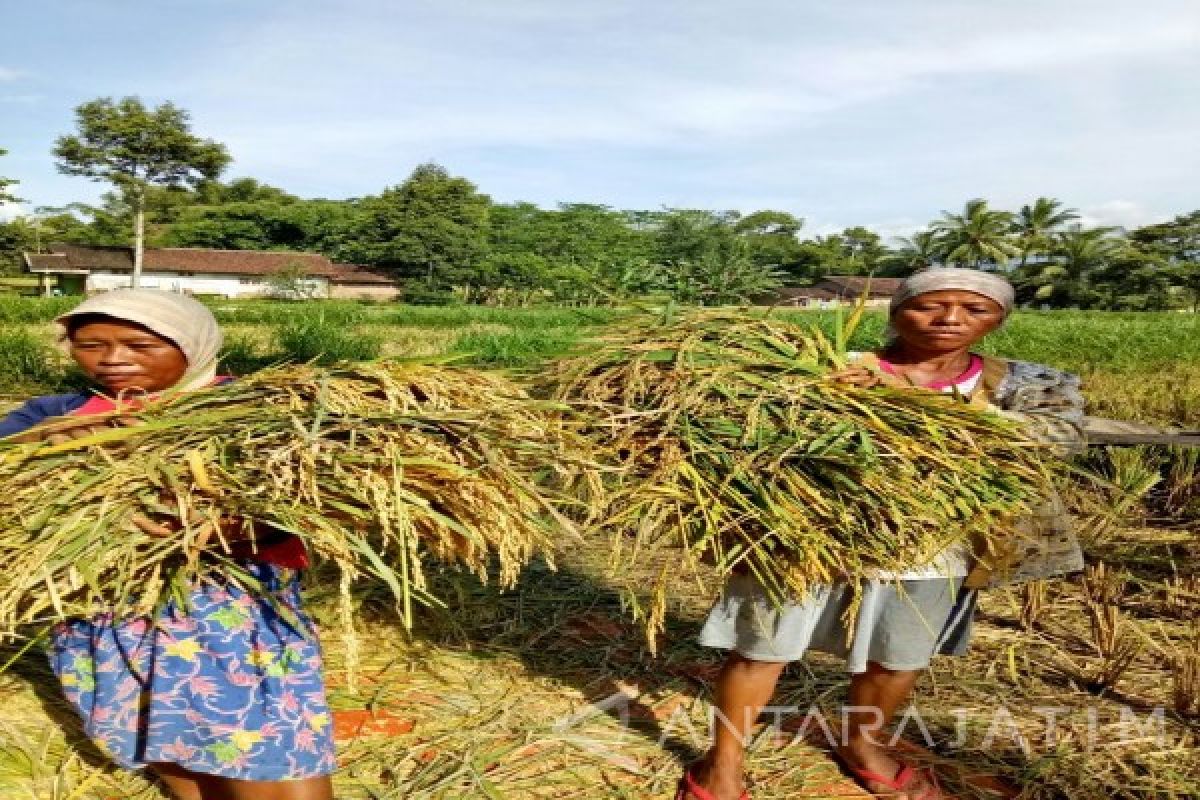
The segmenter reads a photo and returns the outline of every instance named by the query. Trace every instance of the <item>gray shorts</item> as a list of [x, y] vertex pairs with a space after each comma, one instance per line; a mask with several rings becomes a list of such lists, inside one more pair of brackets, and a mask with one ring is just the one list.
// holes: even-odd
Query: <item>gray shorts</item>
[[700, 634], [701, 645], [735, 651], [746, 658], [759, 661], [785, 662], [798, 660], [810, 649], [845, 657], [851, 673], [865, 672], [870, 661], [892, 670], [917, 670], [927, 668], [934, 654], [962, 655], [968, 647], [977, 592], [960, 588], [963, 578], [940, 578], [883, 583], [867, 582], [862, 586], [862, 604], [850, 630], [843, 619], [853, 595], [848, 584], [816, 587], [806, 600], [775, 605], [765, 595], [758, 583], [746, 575], [731, 578], [720, 601], [713, 608]]

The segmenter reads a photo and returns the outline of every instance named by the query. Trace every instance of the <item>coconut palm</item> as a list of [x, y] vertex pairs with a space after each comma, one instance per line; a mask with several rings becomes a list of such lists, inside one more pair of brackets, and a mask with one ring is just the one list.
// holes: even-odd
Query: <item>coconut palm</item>
[[885, 259], [887, 274], [902, 277], [932, 266], [941, 263], [944, 253], [943, 245], [936, 231], [932, 230], [921, 230], [908, 237], [898, 237], [894, 239], [896, 245]]
[[945, 261], [951, 264], [979, 268], [991, 265], [1005, 265], [1020, 249], [1011, 241], [1013, 215], [1009, 212], [990, 209], [985, 199], [978, 198], [968, 201], [962, 214], [955, 214], [943, 211], [941, 219], [935, 222], [932, 227], [937, 232], [945, 252]]
[[1030, 266], [1030, 273], [1023, 283], [1024, 289], [1033, 291], [1034, 299], [1045, 301], [1057, 300], [1069, 302], [1077, 301], [1087, 294], [1090, 275], [1106, 267], [1123, 254], [1128, 246], [1124, 240], [1113, 236], [1115, 228], [1107, 227], [1085, 229], [1077, 223], [1054, 235], [1050, 262]]
[[1054, 235], [1065, 225], [1078, 219], [1080, 214], [1075, 209], [1064, 208], [1060, 200], [1039, 196], [1032, 205], [1026, 204], [1019, 211], [1014, 219], [1013, 229], [1020, 252], [1020, 267], [1025, 268], [1030, 255], [1046, 253], [1054, 246]]

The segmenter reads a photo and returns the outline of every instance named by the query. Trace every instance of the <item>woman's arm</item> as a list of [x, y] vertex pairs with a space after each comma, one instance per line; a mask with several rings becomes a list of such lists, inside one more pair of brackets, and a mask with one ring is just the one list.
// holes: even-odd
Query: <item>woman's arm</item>
[[49, 420], [66, 415], [83, 405], [87, 399], [86, 395], [78, 394], [44, 396], [33, 398], [0, 419], [0, 439], [24, 433]]

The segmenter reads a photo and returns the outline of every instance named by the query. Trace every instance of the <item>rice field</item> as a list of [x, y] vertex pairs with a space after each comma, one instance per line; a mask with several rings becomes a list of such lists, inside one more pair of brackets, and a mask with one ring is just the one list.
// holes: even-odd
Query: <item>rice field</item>
[[[536, 561], [515, 589], [505, 591], [462, 575], [429, 575], [446, 609], [418, 609], [411, 634], [394, 618], [384, 593], [359, 595], [357, 687], [349, 689], [335, 587], [310, 577], [309, 600], [323, 626], [341, 768], [336, 780], [338, 798], [671, 798], [682, 765], [703, 751], [718, 655], [693, 644], [708, 591], [681, 580], [670, 594], [659, 654], [652, 655], [622, 606], [623, 588], [656, 579], [664, 564], [643, 564], [644, 575], [618, 579], [607, 571], [608, 554], [594, 544], [562, 553], [555, 573]], [[938, 660], [921, 683], [903, 734], [914, 760], [936, 764], [949, 794], [959, 798], [1195, 798], [1200, 794], [1200, 462], [1195, 451], [1135, 448], [1092, 452], [1080, 462], [1069, 498], [1085, 541], [1090, 571], [1067, 580], [987, 592], [968, 657]], [[599, 309], [422, 308], [329, 303], [309, 310], [282, 303], [237, 303], [216, 307], [228, 335], [231, 372], [323, 352], [329, 341], [393, 356], [448, 359], [536, 376], [545, 359], [577, 348], [628, 312]], [[987, 344], [993, 352], [1077, 370], [1084, 376], [1093, 414], [1200, 427], [1200, 318], [1192, 314], [1021, 313]], [[140, 777], [112, 769], [83, 737], [39, 652], [1, 650], [0, 798], [143, 799], [164, 796]], [[837, 661], [816, 655], [788, 668], [775, 701], [780, 710], [764, 720], [749, 761], [755, 799], [867, 797], [839, 774], [822, 740], [819, 709], [835, 722], [846, 680]], [[68, 301], [0, 298], [0, 392], [6, 401], [71, 385], [74, 378], [56, 358], [49, 321]], [[882, 331], [883, 319], [871, 317], [852, 345], [868, 348]], [[307, 326], [303, 347], [280, 334], [289, 326]]]

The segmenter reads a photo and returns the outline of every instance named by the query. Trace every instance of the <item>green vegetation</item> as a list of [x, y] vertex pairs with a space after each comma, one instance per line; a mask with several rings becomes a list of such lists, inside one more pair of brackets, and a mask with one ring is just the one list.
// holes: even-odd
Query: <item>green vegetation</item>
[[54, 152], [60, 172], [109, 182], [116, 188], [121, 201], [130, 209], [135, 250], [133, 286], [139, 286], [145, 239], [145, 217], [149, 187], [156, 186], [168, 190], [178, 190], [216, 179], [231, 159], [223, 145], [191, 135], [188, 112], [168, 103], [149, 110], [137, 97], [127, 97], [115, 102], [110, 98], [102, 98], [81, 104], [75, 111], [77, 134], [62, 136], [56, 142]]
[[[12, 192], [11, 187], [17, 184], [18, 181], [0, 176], [0, 205], [7, 203], [15, 203], [21, 200]], [[0, 147], [0, 156], [6, 155], [8, 151]]]
[[[588, 335], [635, 313], [631, 309], [542, 307], [516, 308], [464, 305], [441, 307], [363, 304], [349, 301], [295, 302], [258, 300], [213, 302], [211, 308], [227, 331], [226, 367], [239, 374], [272, 362], [324, 359], [451, 355], [481, 365], [530, 368], [585, 341]], [[1079, 372], [1092, 380], [1115, 380], [1122, 376], [1150, 375], [1163, 370], [1178, 377], [1200, 361], [1200, 317], [1186, 313], [1120, 313], [1089, 311], [1019, 312], [984, 344], [984, 351], [1005, 357], [1036, 361]], [[78, 302], [78, 298], [31, 298], [0, 294], [0, 330], [25, 342], [38, 342], [53, 360], [53, 330], [48, 323]], [[45, 369], [13, 366], [33, 362], [13, 356], [0, 377], [0, 389], [12, 394], [15, 386], [49, 390], [59, 385]], [[850, 343], [851, 349], [868, 350], [883, 342], [886, 320], [882, 313], [866, 314]], [[768, 312], [786, 319], [814, 323], [831, 335], [838, 323], [838, 311], [776, 310]], [[1174, 394], [1181, 408], [1196, 405], [1167, 389], [1159, 389], [1160, 395]], [[1142, 393], [1156, 384], [1151, 380]]]
[[[692, 304], [721, 305], [758, 297], [782, 284], [806, 286], [830, 274], [901, 276], [930, 265], [956, 265], [1008, 272], [1023, 304], [1033, 307], [1129, 310], [1200, 309], [1200, 210], [1130, 231], [1079, 225], [1080, 214], [1055, 198], [1038, 197], [1014, 211], [993, 208], [982, 198], [969, 199], [960, 211], [944, 211], [924, 229], [890, 242], [863, 226], [850, 226], [839, 233], [804, 237], [804, 220], [783, 210], [617, 209], [595, 204], [565, 203], [548, 210], [529, 203], [497, 204], [468, 180], [434, 164], [418, 164], [408, 177], [372, 195], [344, 200], [306, 199], [246, 177], [222, 184], [217, 179], [230, 158], [222, 145], [192, 135], [186, 112], [168, 103], [148, 110], [138, 98], [98, 99], [76, 108], [78, 133], [59, 138], [54, 153], [62, 171], [112, 183], [115, 189], [95, 205], [77, 203], [0, 223], [0, 271], [20, 272], [19, 253], [59, 241], [94, 244], [162, 246], [321, 252], [335, 261], [368, 265], [400, 279], [411, 303], [619, 305], [654, 293]], [[0, 179], [0, 197], [13, 181]]]
[[45, 338], [21, 328], [0, 328], [0, 373], [3, 377], [3, 387], [10, 392], [26, 391], [33, 393], [53, 391], [60, 388], [64, 380], [62, 360]]
[[363, 361], [377, 358], [381, 352], [381, 342], [377, 337], [348, 330], [344, 325], [317, 315], [298, 316], [276, 328], [275, 334], [279, 349], [285, 360], [329, 364], [341, 361]]

